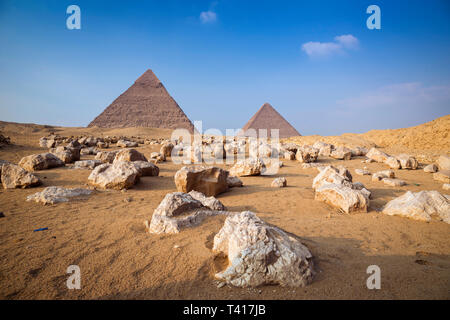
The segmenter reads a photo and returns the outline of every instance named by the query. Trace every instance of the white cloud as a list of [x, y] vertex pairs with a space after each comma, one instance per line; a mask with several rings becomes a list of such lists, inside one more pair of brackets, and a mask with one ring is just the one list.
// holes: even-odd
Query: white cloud
[[217, 16], [215, 12], [211, 11], [202, 11], [200, 15], [200, 21], [205, 24], [208, 23], [212, 23], [216, 21], [217, 20]]
[[342, 53], [347, 49], [355, 49], [358, 47], [359, 43], [358, 39], [352, 35], [343, 35], [334, 37], [335, 42], [312, 42], [312, 41], [302, 44], [302, 50], [306, 52], [307, 55], [312, 57], [317, 56], [328, 56], [333, 54]]

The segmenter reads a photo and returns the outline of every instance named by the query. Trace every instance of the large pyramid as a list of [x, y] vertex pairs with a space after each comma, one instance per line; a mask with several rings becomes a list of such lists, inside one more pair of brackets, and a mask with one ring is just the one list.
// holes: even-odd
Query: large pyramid
[[281, 116], [269, 103], [265, 103], [253, 116], [242, 129], [245, 136], [248, 129], [255, 129], [257, 134], [259, 134], [259, 129], [267, 129], [267, 136], [270, 137], [271, 129], [279, 129], [279, 138], [285, 138], [293, 136], [300, 136], [300, 133]]
[[103, 127], [114, 128], [125, 127], [142, 127], [165, 128], [173, 129], [180, 128], [184, 128], [193, 132], [194, 126], [173, 98], [169, 94], [163, 85], [153, 72], [149, 69], [136, 80], [134, 84], [123, 93], [116, 99], [98, 116], [87, 126], [90, 127], [94, 126]]

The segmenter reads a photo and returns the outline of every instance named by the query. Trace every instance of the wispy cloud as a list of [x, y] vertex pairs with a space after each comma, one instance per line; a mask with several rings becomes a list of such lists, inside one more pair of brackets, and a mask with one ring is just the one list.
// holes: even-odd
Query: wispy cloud
[[307, 42], [302, 45], [302, 50], [306, 52], [307, 55], [311, 57], [322, 56], [329, 56], [333, 54], [342, 53], [348, 50], [353, 50], [358, 48], [359, 42], [357, 38], [350, 34], [348, 35], [344, 35], [336, 36], [333, 42], [312, 42], [314, 41]]
[[200, 15], [200, 21], [204, 24], [209, 23], [213, 23], [217, 20], [217, 16], [215, 12], [211, 11], [202, 11]]

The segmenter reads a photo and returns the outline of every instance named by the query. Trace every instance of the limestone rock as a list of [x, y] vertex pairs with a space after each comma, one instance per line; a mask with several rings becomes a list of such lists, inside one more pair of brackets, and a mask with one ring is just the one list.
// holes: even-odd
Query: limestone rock
[[1, 181], [4, 189], [20, 188], [24, 188], [36, 186], [42, 184], [39, 178], [20, 167], [14, 164], [6, 163], [1, 166]]
[[203, 193], [193, 190], [188, 193], [192, 198], [201, 202], [203, 206], [207, 207], [212, 210], [222, 211], [225, 210], [225, 206], [221, 203], [221, 201], [212, 196], [210, 197], [206, 197]]
[[400, 163], [402, 169], [413, 169], [413, 170], [417, 169], [419, 164], [417, 160], [413, 157], [409, 155], [405, 154], [401, 154], [396, 157], [397, 159]]
[[430, 173], [434, 173], [438, 171], [438, 167], [434, 164], [430, 164], [426, 166], [425, 166], [423, 170], [424, 170], [424, 172]]
[[92, 146], [93, 147], [85, 147], [80, 150], [80, 154], [83, 155], [96, 155], [99, 151], [96, 147]]
[[169, 142], [170, 143], [165, 143], [161, 146], [160, 150], [160, 154], [164, 155], [164, 157], [170, 157], [174, 146], [173, 144]]
[[26, 170], [30, 171], [34, 171], [48, 169], [56, 167], [64, 166], [65, 165], [63, 161], [54, 155], [50, 153], [43, 153], [41, 154], [36, 154], [24, 157], [20, 160], [19, 165]]
[[366, 153], [366, 157], [375, 161], [381, 163], [385, 162], [390, 156], [387, 154], [381, 151], [376, 148], [371, 148], [367, 154]]
[[397, 158], [393, 157], [388, 157], [385, 162], [390, 168], [395, 169], [400, 169], [401, 167], [400, 161]]
[[355, 169], [355, 173], [359, 175], [371, 175], [370, 171], [369, 171], [365, 169]]
[[387, 178], [383, 178], [382, 181], [384, 184], [395, 187], [402, 186], [406, 185], [406, 182], [402, 180], [398, 179]]
[[304, 163], [316, 162], [319, 154], [319, 150], [314, 148], [310, 146], [303, 146], [298, 149], [296, 153], [296, 158], [299, 162]]
[[179, 233], [181, 229], [197, 225], [207, 217], [219, 214], [228, 214], [228, 212], [220, 210], [212, 210], [205, 206], [199, 201], [195, 199], [189, 194], [181, 192], [168, 193], [160, 204], [155, 210], [150, 223], [146, 222], [145, 224], [148, 230], [148, 232], [157, 234], [164, 233]]
[[450, 183], [450, 170], [440, 170], [440, 171], [433, 174], [433, 179], [444, 183]]
[[284, 158], [287, 160], [295, 160], [295, 155], [296, 157], [295, 153], [292, 152], [288, 150], [287, 149], [284, 153]]
[[129, 162], [136, 161], [147, 161], [146, 157], [141, 153], [138, 151], [134, 149], [124, 149], [119, 151], [118, 151], [115, 157], [114, 162], [119, 161], [131, 161]]
[[93, 192], [91, 190], [78, 188], [67, 188], [52, 186], [45, 188], [42, 192], [38, 192], [27, 197], [27, 201], [33, 201], [40, 202], [44, 204], [53, 204], [61, 202], [67, 202], [70, 200], [67, 198], [89, 195]]
[[312, 189], [316, 190], [324, 185], [329, 184], [341, 184], [351, 188], [352, 186], [352, 180], [345, 174], [345, 170], [340, 170], [332, 166], [329, 166], [322, 168], [321, 172], [313, 179]]
[[421, 221], [431, 221], [432, 216], [436, 216], [447, 223], [450, 223], [450, 201], [448, 198], [436, 191], [422, 191], [414, 193], [408, 190], [405, 194], [390, 201], [385, 205], [382, 211], [384, 214], [391, 215], [398, 215]]
[[277, 188], [285, 187], [287, 186], [287, 182], [286, 178], [282, 177], [280, 177], [275, 179], [274, 179], [271, 184], [272, 187], [279, 187]]
[[139, 172], [140, 176], [158, 176], [159, 174], [159, 167], [154, 164], [150, 162], [144, 161], [134, 161], [132, 162]]
[[251, 176], [260, 175], [264, 167], [264, 164], [262, 160], [258, 158], [246, 158], [248, 159], [241, 160], [236, 163], [230, 170], [230, 175], [235, 176]]
[[335, 184], [325, 184], [320, 187], [316, 190], [315, 196], [315, 200], [323, 201], [333, 206], [335, 206], [341, 209], [346, 213], [361, 212], [366, 212], [369, 205], [369, 199], [366, 193], [360, 190], [352, 189], [351, 187], [341, 184]]
[[152, 152], [150, 155], [150, 159], [152, 159], [157, 160], [163, 162], [161, 161], [166, 161], [166, 157], [162, 154], [157, 152]]
[[440, 170], [450, 170], [450, 157], [445, 155], [441, 155], [436, 162]]
[[81, 161], [76, 161], [73, 168], [76, 169], [87, 169], [91, 170], [98, 166], [102, 164], [103, 163], [99, 160], [79, 160]]
[[443, 184], [442, 188], [447, 191], [450, 190], [450, 184]]
[[117, 141], [117, 146], [120, 147], [125, 148], [129, 148], [138, 147], [138, 143], [133, 141], [130, 141], [121, 139]]
[[344, 160], [350, 160], [352, 155], [352, 150], [341, 146], [331, 152], [330, 156], [335, 159]]
[[312, 282], [314, 273], [311, 253], [300, 241], [297, 237], [278, 228], [267, 224], [251, 212], [247, 211], [227, 217], [224, 225], [214, 239], [213, 250], [227, 255], [230, 265], [223, 271], [216, 274], [217, 278], [237, 287], [254, 287], [266, 284], [277, 284], [283, 286], [302, 287]]
[[385, 170], [377, 172], [376, 173], [372, 175], [372, 181], [380, 181], [385, 178], [395, 178], [395, 172], [392, 170]]
[[96, 167], [91, 173], [88, 178], [88, 182], [92, 185], [100, 188], [107, 189], [117, 189], [115, 190], [127, 189], [133, 185], [139, 180], [140, 174], [138, 170], [132, 162], [122, 161], [118, 161], [111, 164], [103, 164]]
[[229, 188], [238, 187], [242, 187], [243, 185], [243, 183], [238, 177], [234, 176], [228, 176], [227, 179], [227, 183]]
[[96, 160], [100, 160], [103, 163], [113, 163], [113, 162], [118, 151], [101, 151], [97, 153], [95, 157]]
[[228, 190], [227, 178], [229, 174], [227, 171], [217, 167], [207, 166], [199, 165], [201, 166], [186, 166], [177, 171], [174, 178], [177, 190], [181, 192], [189, 192], [192, 190], [198, 191], [203, 193], [207, 196], [215, 196]]

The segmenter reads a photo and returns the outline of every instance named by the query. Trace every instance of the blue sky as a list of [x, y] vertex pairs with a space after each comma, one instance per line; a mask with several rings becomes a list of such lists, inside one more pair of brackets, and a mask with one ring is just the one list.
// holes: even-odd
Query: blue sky
[[[302, 134], [328, 135], [416, 125], [450, 113], [450, 1], [251, 1], [236, 0], [208, 1], [129, 1], [125, 2], [103, 1], [0, 1], [0, 120], [71, 126], [85, 126], [138, 78], [147, 69], [152, 69], [191, 120], [203, 120], [203, 128], [241, 128], [264, 102], [269, 102]], [[66, 25], [66, 8], [73, 3], [81, 8], [81, 30], [67, 30]], [[373, 3], [381, 8], [381, 30], [368, 30], [366, 8]]]

